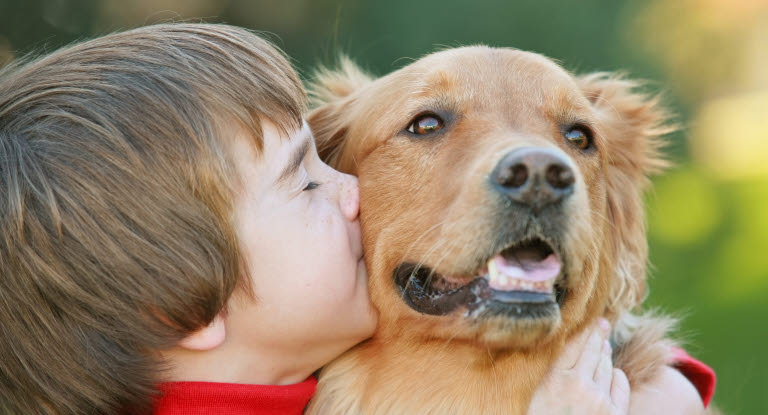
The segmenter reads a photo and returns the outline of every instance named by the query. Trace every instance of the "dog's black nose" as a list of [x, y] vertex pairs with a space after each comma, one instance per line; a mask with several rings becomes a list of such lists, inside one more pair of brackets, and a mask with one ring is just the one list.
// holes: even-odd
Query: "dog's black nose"
[[537, 212], [550, 205], [560, 202], [573, 192], [575, 180], [574, 172], [564, 157], [553, 150], [533, 147], [524, 147], [512, 151], [503, 157], [494, 170], [491, 176], [491, 182], [494, 188], [515, 202], [528, 206]]

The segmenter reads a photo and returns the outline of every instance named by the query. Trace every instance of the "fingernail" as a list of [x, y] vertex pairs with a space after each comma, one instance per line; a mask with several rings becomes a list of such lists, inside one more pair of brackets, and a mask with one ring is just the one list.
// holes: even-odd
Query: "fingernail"
[[610, 323], [604, 318], [600, 318], [598, 321], [599, 326], [603, 332], [607, 334], [610, 330]]

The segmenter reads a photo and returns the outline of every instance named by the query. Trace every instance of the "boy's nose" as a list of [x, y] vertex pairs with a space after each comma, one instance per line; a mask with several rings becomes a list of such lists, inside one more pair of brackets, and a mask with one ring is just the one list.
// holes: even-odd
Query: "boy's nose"
[[348, 220], [353, 221], [358, 217], [359, 211], [359, 193], [358, 180], [355, 176], [347, 175], [345, 173], [340, 196], [340, 208], [343, 214]]

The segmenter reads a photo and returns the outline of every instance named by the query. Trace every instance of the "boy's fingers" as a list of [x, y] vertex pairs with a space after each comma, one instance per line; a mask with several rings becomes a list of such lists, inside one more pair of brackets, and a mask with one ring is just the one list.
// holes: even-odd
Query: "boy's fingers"
[[589, 336], [595, 329], [590, 328], [585, 330], [584, 330], [566, 343], [564, 348], [560, 355], [553, 365], [553, 368], [566, 370], [574, 367], [580, 355]]
[[630, 385], [625, 373], [620, 369], [613, 369], [613, 377], [611, 385], [610, 394], [612, 403], [617, 413], [624, 414], [628, 412], [630, 400]]
[[590, 335], [584, 347], [581, 355], [574, 366], [574, 370], [581, 376], [586, 379], [593, 379], [598, 365], [602, 356], [602, 346], [604, 339], [599, 330], [594, 330]]
[[558, 358], [553, 365], [553, 368], [565, 370], [574, 368], [583, 352], [586, 344], [592, 333], [601, 330], [609, 331], [605, 327], [610, 327], [608, 323], [602, 318], [597, 327], [592, 327], [584, 330], [571, 340], [567, 342], [563, 350]]
[[600, 360], [594, 374], [594, 380], [600, 390], [607, 393], [610, 391], [613, 374], [613, 368], [611, 356], [611, 348], [607, 340], [603, 340]]

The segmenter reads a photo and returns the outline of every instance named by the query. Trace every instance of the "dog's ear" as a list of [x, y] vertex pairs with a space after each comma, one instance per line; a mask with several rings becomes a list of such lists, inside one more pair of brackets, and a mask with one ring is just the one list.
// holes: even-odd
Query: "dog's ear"
[[669, 114], [661, 105], [659, 96], [651, 96], [639, 91], [640, 84], [615, 74], [597, 73], [578, 77], [577, 81], [586, 97], [592, 104], [598, 119], [597, 131], [605, 158], [605, 173], [607, 197], [607, 219], [612, 225], [609, 238], [613, 241], [615, 256], [615, 271], [607, 313], [613, 316], [637, 306], [644, 300], [646, 291], [646, 269], [648, 257], [643, 194], [650, 182], [649, 177], [669, 166], [660, 151], [664, 144], [663, 136], [676, 129], [668, 124]]
[[356, 98], [354, 93], [372, 82], [372, 77], [364, 72], [348, 58], [342, 55], [339, 59], [339, 64], [337, 69], [322, 68], [315, 72], [313, 80], [308, 84], [308, 88], [312, 110], [306, 119], [315, 137], [318, 153], [322, 160], [334, 167], [339, 168], [340, 160], [351, 117], [350, 108], [354, 103]]

